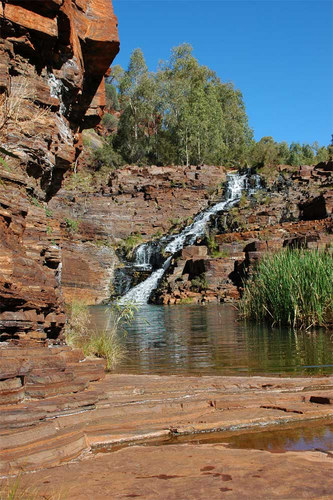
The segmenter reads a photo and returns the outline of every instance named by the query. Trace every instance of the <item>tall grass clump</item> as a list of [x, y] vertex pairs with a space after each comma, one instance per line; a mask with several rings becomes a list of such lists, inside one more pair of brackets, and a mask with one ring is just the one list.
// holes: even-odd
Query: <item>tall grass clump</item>
[[38, 487], [34, 487], [30, 485], [31, 481], [23, 481], [21, 474], [18, 477], [5, 479], [0, 482], [0, 500], [37, 500], [42, 498], [46, 500], [60, 500], [68, 497], [66, 494], [65, 496], [60, 492], [52, 492], [46, 493]]
[[86, 356], [94, 356], [106, 359], [106, 367], [108, 371], [121, 361], [125, 355], [125, 350], [119, 339], [119, 333], [126, 334], [126, 324], [130, 323], [134, 316], [135, 308], [130, 304], [126, 304], [122, 306], [115, 304], [111, 306], [106, 327], [102, 329], [95, 329], [91, 327], [89, 308], [83, 301], [75, 300], [68, 306], [68, 318], [65, 330], [65, 339], [67, 344], [77, 348], [81, 348]]
[[309, 328], [313, 326], [326, 326], [333, 323], [333, 256], [327, 251], [291, 250], [287, 249], [264, 257], [259, 263], [250, 279], [245, 283], [243, 296], [240, 305], [240, 310], [243, 317], [260, 320], [267, 320], [272, 324], [287, 325], [297, 328]]

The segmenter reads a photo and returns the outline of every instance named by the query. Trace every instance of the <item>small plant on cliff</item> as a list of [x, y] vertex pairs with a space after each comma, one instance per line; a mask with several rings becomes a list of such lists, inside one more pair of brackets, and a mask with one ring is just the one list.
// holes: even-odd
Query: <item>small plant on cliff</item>
[[31, 485], [31, 478], [27, 480], [20, 474], [16, 477], [9, 477], [8, 479], [0, 481], [0, 500], [37, 500], [42, 498], [46, 500], [59, 500], [68, 498], [67, 492], [62, 490], [58, 491], [53, 491], [48, 488], [48, 492], [46, 493], [44, 488], [40, 489], [40, 486]]
[[205, 273], [202, 273], [202, 274], [191, 280], [191, 289], [199, 292], [207, 289], [208, 287], [208, 285]]
[[267, 256], [261, 260], [250, 279], [245, 285], [244, 292], [240, 305], [240, 311], [244, 317], [261, 320], [266, 320], [273, 324], [289, 325], [295, 328], [309, 328], [313, 326], [325, 326], [333, 323], [333, 257], [329, 252], [300, 250], [286, 250]]
[[[50, 108], [48, 107], [44, 108], [36, 105], [36, 89], [30, 84], [30, 80], [22, 75], [17, 76], [12, 76], [10, 88], [7, 94], [4, 92], [0, 94], [0, 130], [6, 127], [10, 124], [15, 124], [15, 127], [23, 133], [31, 133], [31, 125], [34, 123], [39, 123], [43, 117], [48, 115]], [[31, 103], [35, 103], [35, 107], [31, 106]]]
[[7, 162], [0, 156], [0, 166], [5, 167], [3, 168], [7, 171], [10, 171], [10, 168]]
[[53, 213], [52, 210], [47, 207], [45, 207], [45, 213], [46, 217], [50, 218], [53, 217]]
[[32, 204], [37, 207], [40, 208], [42, 208], [42, 205], [38, 199], [34, 197], [33, 197], [31, 198], [30, 199]]
[[78, 230], [79, 226], [79, 222], [76, 220], [68, 218], [64, 218], [66, 219], [64, 220], [66, 225], [65, 227], [68, 233], [76, 233]]
[[95, 329], [91, 326], [89, 309], [84, 301], [74, 300], [68, 307], [68, 319], [65, 331], [65, 338], [67, 343], [75, 347], [81, 348], [86, 356], [94, 356], [106, 359], [107, 370], [109, 370], [117, 364], [124, 356], [124, 349], [119, 339], [119, 334], [125, 335], [126, 331], [126, 324], [130, 323], [133, 319], [136, 308], [130, 304], [126, 304], [122, 306], [114, 304], [110, 307], [110, 312], [107, 325], [104, 329]]
[[218, 252], [218, 244], [215, 238], [216, 235], [213, 233], [208, 233], [210, 234], [206, 234], [205, 241], [206, 246], [208, 247], [208, 251], [210, 255], [214, 255], [214, 253]]
[[140, 244], [142, 243], [143, 239], [142, 235], [139, 233], [132, 233], [126, 238], [120, 241], [117, 245], [117, 249], [127, 257], [125, 258], [130, 258], [134, 249]]
[[248, 204], [247, 196], [245, 191], [243, 191], [240, 199], [238, 203], [238, 206], [241, 208], [243, 208], [247, 206]]

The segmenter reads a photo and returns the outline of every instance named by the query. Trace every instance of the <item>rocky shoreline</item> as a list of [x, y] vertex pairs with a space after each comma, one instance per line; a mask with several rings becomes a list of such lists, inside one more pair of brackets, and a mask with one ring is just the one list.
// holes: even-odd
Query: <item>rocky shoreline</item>
[[[173, 475], [176, 468], [185, 481], [177, 482], [172, 497], [164, 490], [159, 493], [161, 498], [175, 498], [186, 491], [186, 484], [195, 473], [195, 462], [218, 469], [222, 459], [224, 473], [235, 466], [246, 475], [249, 488], [254, 488], [257, 483], [253, 478], [260, 464], [267, 471], [271, 466], [283, 471], [287, 459], [292, 461], [291, 467], [297, 469], [297, 477], [285, 490], [275, 492], [277, 498], [291, 498], [293, 489], [298, 487], [302, 497], [308, 487], [308, 465], [314, 467], [321, 480], [311, 487], [311, 498], [329, 491], [327, 476], [332, 467], [330, 453], [313, 452], [285, 453], [278, 455], [252, 450], [232, 450], [222, 445], [180, 445], [152, 448], [132, 446], [153, 442], [162, 444], [174, 436], [197, 435], [213, 431], [236, 432], [270, 428], [270, 426], [313, 424], [320, 421], [333, 422], [332, 377], [303, 378], [249, 377], [193, 377], [111, 374], [99, 381], [90, 383], [86, 389], [75, 394], [54, 393], [55, 386], [66, 388], [62, 382], [40, 380], [40, 389], [34, 388], [33, 398], [8, 406], [2, 406], [0, 468], [2, 477], [24, 471], [38, 471], [37, 476], [22, 476], [37, 485], [45, 493], [56, 492], [60, 482], [63, 491], [70, 486], [71, 498], [98, 498], [116, 483], [117, 487], [110, 498], [123, 498], [132, 493], [145, 496], [145, 490], [159, 474]], [[101, 371], [92, 360], [76, 364], [79, 356], [54, 348], [62, 355], [71, 356], [76, 383], [94, 379], [91, 374], [93, 367], [95, 379], [101, 377]], [[135, 486], [132, 482], [132, 459], [147, 477]], [[206, 483], [207, 476], [200, 474], [200, 484], [206, 488], [216, 488], [216, 484]], [[243, 482], [231, 483], [234, 494], [243, 491]], [[272, 488], [272, 476], [267, 473], [262, 487]], [[205, 498], [192, 490], [187, 498]], [[157, 461], [155, 473], [150, 461], [154, 456]], [[186, 458], [190, 452], [195, 454], [194, 462]], [[119, 480], [120, 476], [126, 478], [126, 484]], [[67, 465], [61, 465], [74, 459], [78, 459]], [[82, 483], [82, 474], [88, 476]], [[110, 465], [113, 469], [104, 474]], [[214, 490], [215, 499], [219, 490]]]

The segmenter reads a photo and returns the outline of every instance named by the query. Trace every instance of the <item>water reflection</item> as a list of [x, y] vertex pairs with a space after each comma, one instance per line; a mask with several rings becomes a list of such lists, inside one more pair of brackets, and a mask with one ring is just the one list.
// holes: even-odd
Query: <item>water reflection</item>
[[167, 444], [190, 442], [194, 444], [213, 443], [224, 443], [233, 448], [244, 449], [255, 449], [266, 450], [275, 453], [279, 453], [287, 451], [300, 451], [315, 450], [326, 451], [333, 450], [333, 424], [321, 425], [322, 426], [308, 424], [306, 427], [293, 427], [286, 429], [280, 428], [277, 430], [264, 430], [242, 433], [238, 434], [234, 432], [231, 434], [228, 432], [220, 432], [197, 436], [186, 437], [179, 437]]
[[[166, 306], [142, 305], [136, 315], [133, 324], [128, 327], [128, 335], [122, 339], [128, 352], [126, 359], [116, 368], [118, 372], [136, 373], [201, 374], [225, 374], [252, 375], [278, 373], [291, 375], [310, 374], [326, 374], [333, 373], [333, 332], [321, 330], [315, 333], [298, 333], [285, 329], [270, 329], [263, 325], [239, 321], [234, 307], [226, 304], [214, 304], [206, 306], [192, 305]], [[106, 326], [109, 308], [105, 306], [91, 307], [93, 323], [102, 328]]]

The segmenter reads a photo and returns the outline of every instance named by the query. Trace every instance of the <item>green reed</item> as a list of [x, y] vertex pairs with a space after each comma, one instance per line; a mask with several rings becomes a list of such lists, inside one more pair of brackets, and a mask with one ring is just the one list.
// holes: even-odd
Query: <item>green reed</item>
[[309, 328], [313, 326], [323, 326], [332, 325], [333, 321], [333, 255], [327, 251], [291, 250], [287, 249], [265, 256], [259, 263], [250, 279], [245, 283], [243, 296], [240, 305], [240, 312], [245, 317], [260, 320], [267, 320], [272, 324], [289, 325], [295, 328]]

